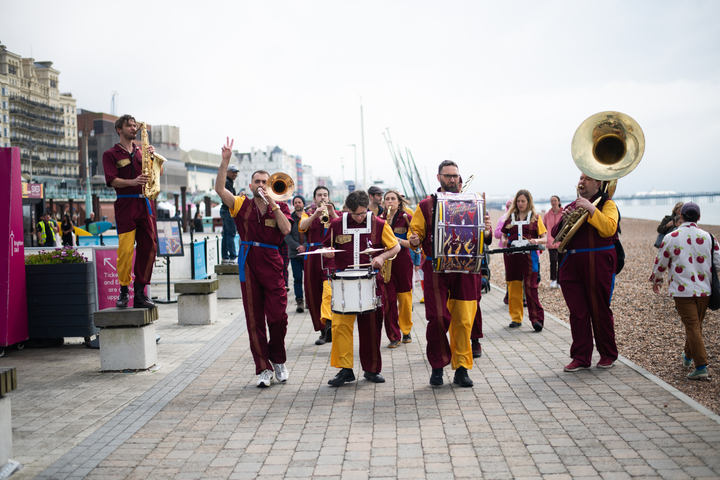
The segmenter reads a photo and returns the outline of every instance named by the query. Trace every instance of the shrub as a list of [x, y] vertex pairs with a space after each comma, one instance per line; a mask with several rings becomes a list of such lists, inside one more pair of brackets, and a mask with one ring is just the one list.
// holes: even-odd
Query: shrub
[[37, 254], [29, 255], [25, 257], [25, 265], [31, 265], [59, 264], [70, 263], [86, 263], [88, 259], [75, 249], [70, 247], [60, 249], [56, 249], [53, 251], [42, 251]]

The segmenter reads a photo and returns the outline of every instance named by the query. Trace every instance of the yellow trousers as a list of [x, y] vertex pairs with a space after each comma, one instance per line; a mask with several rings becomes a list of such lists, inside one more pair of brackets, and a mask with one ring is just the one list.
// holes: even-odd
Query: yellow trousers
[[321, 309], [321, 322], [324, 326], [328, 320], [332, 320], [331, 301], [332, 296], [332, 292], [331, 285], [329, 280], [325, 280], [323, 283], [323, 287]]
[[359, 342], [359, 351], [362, 367], [365, 372], [380, 373], [382, 366], [380, 347], [380, 342], [382, 326], [382, 313], [378, 310], [360, 315], [345, 315], [332, 312], [332, 333], [331, 366], [338, 368], [353, 368], [354, 353], [353, 342], [354, 325], [357, 317]]
[[477, 301], [449, 299], [447, 303], [447, 308], [451, 315], [451, 320], [448, 330], [450, 345], [450, 349], [452, 353], [451, 365], [453, 370], [463, 367], [469, 370], [473, 368], [473, 361], [471, 341], [470, 336], [477, 308]]
[[135, 240], [136, 232], [134, 229], [133, 231], [119, 234], [118, 238], [117, 261], [117, 269], [119, 281], [122, 286], [127, 286], [132, 282], [131, 274], [133, 265], [132, 264], [133, 255], [135, 247]]
[[402, 292], [396, 294], [398, 303], [398, 316], [399, 326], [404, 336], [405, 335], [409, 335], [413, 326], [412, 317], [412, 292]]
[[518, 323], [522, 323], [524, 313], [523, 306], [523, 280], [511, 281], [507, 282], [508, 292], [508, 299], [509, 313], [513, 322]]

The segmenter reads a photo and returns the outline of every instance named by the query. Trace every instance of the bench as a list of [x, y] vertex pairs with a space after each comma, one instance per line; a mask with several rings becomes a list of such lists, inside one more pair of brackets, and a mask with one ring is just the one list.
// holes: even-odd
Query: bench
[[[15, 367], [5, 367], [0, 369], [0, 469], [5, 469], [6, 464], [8, 464], [12, 455], [12, 431], [11, 402], [7, 394], [17, 388], [17, 373]], [[13, 468], [9, 464], [7, 468]]]
[[111, 308], [94, 312], [94, 325], [102, 330], [99, 335], [100, 343], [100, 349], [101, 371], [144, 370], [149, 368], [157, 363], [156, 329], [153, 322], [158, 319], [158, 310], [156, 306], [152, 308]]
[[189, 280], [176, 282], [174, 286], [175, 291], [178, 295], [178, 325], [211, 325], [217, 318], [217, 303], [219, 283], [218, 279], [207, 279], [205, 280]]
[[218, 297], [220, 299], [241, 299], [241, 283], [239, 279], [239, 266], [236, 264], [226, 264], [224, 265], [215, 265], [214, 269], [219, 282]]

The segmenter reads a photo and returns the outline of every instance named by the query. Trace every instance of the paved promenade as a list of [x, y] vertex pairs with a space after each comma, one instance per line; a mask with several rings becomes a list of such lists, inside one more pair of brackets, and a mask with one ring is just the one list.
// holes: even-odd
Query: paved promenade
[[258, 390], [240, 300], [219, 301], [219, 322], [207, 327], [178, 327], [176, 306], [161, 306], [157, 332], [163, 337], [158, 347], [159, 368], [149, 373], [99, 374], [99, 353], [77, 344], [59, 348], [13, 352], [0, 362], [18, 368], [19, 390], [12, 393], [14, 458], [25, 466], [11, 478], [165, 479], [329, 478], [604, 478], [720, 478], [720, 417], [679, 398], [680, 394], [628, 362], [618, 362], [613, 369], [562, 373], [562, 366], [568, 362], [570, 331], [563, 323], [547, 318], [545, 330], [537, 335], [528, 324], [517, 330], [506, 329], [510, 317], [497, 290], [483, 298], [484, 330], [483, 355], [470, 372], [475, 388], [452, 386], [452, 370], [446, 369], [445, 386], [433, 389], [428, 383], [431, 369], [425, 356], [425, 314], [416, 292], [412, 342], [395, 349], [383, 348], [383, 374], [388, 382], [376, 385], [363, 379], [356, 351], [355, 373], [361, 380], [336, 389], [326, 384], [337, 370], [329, 366], [330, 345], [316, 346], [309, 315], [291, 313], [287, 338], [289, 381]]

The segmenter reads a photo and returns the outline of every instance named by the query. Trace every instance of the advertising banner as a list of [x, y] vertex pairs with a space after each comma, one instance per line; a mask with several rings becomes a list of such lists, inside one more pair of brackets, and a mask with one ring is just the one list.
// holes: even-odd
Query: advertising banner
[[[117, 246], [110, 246], [108, 247], [97, 247], [93, 249], [93, 253], [96, 271], [97, 301], [97, 306], [98, 310], [115, 307], [120, 291], [120, 285], [117, 272]], [[132, 280], [129, 286], [130, 296], [134, 298], [134, 274]], [[134, 266], [135, 254], [133, 253], [132, 263], [133, 267], [131, 271], [134, 271]]]
[[206, 263], [205, 240], [194, 242], [194, 279], [207, 279]]
[[26, 183], [22, 183], [22, 198], [33, 199], [43, 199], [43, 184], [39, 184], [33, 183], [32, 184]]
[[176, 219], [161, 219], [157, 221], [157, 227], [158, 257], [167, 256], [184, 256], [184, 252], [182, 238], [182, 233], [180, 221]]
[[20, 149], [15, 148], [0, 148], [0, 248], [4, 249], [0, 257], [0, 347], [8, 346], [28, 340], [27, 293], [26, 286], [22, 196]]

